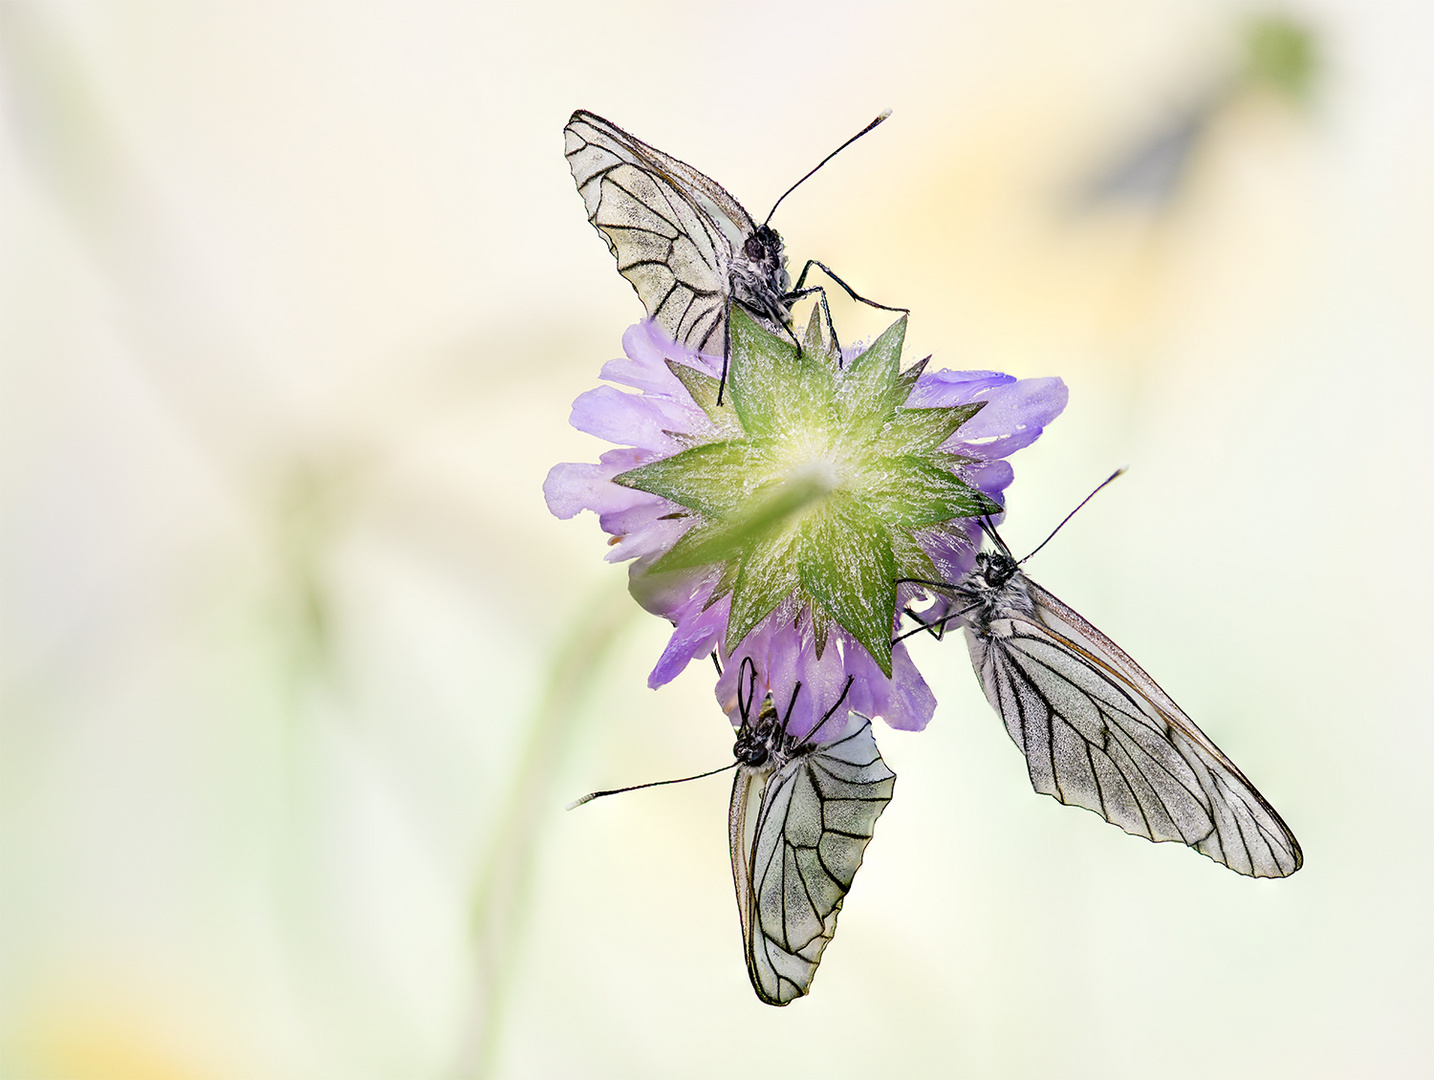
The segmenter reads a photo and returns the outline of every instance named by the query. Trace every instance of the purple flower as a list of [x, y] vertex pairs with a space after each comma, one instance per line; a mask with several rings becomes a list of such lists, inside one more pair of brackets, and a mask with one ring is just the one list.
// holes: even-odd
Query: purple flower
[[628, 588], [641, 605], [673, 622], [673, 633], [648, 682], [663, 686], [695, 658], [716, 652], [724, 668], [715, 692], [725, 712], [738, 722], [736, 681], [744, 657], [754, 662], [758, 703], [769, 694], [792, 735], [801, 736], [840, 701], [838, 724], [850, 709], [917, 731], [931, 718], [936, 701], [901, 643], [892, 644], [902, 608], [924, 592], [901, 578], [954, 581], [971, 568], [979, 538], [979, 516], [1000, 513], [1002, 493], [1013, 477], [1005, 456], [1033, 442], [1066, 404], [1066, 387], [1056, 378], [1021, 380], [993, 372], [899, 370], [903, 319], [863, 350], [836, 351], [814, 324], [801, 351], [733, 311], [730, 377], [717, 404], [721, 360], [676, 346], [650, 321], [631, 327], [623, 338], [627, 358], [604, 365], [602, 378], [638, 390], [634, 395], [603, 386], [576, 399], [570, 423], [622, 447], [605, 452], [597, 464], [559, 464], [551, 470], [543, 488], [550, 510], [561, 519], [592, 509], [613, 539], [608, 560], [632, 560]]

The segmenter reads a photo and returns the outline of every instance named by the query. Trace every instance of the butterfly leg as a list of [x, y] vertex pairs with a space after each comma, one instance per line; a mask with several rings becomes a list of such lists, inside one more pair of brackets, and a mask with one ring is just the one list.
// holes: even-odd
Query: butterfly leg
[[725, 316], [723, 322], [723, 362], [716, 404], [720, 407], [724, 400], [725, 386], [729, 370], [731, 345], [730, 330], [730, 318], [733, 305], [738, 304], [760, 321], [775, 325], [791, 340], [800, 356], [802, 350], [802, 346], [789, 324], [789, 313], [773, 304], [765, 303], [759, 308], [739, 299], [729, 296], [726, 300]]
[[813, 266], [817, 267], [846, 292], [849, 297], [856, 301], [878, 309], [897, 312], [910, 313], [908, 308], [885, 305], [866, 298], [857, 293], [827, 266], [819, 261], [808, 259], [792, 291], [783, 296], [783, 301], [798, 294], [807, 295], [803, 291], [806, 278]]
[[792, 750], [800, 748], [812, 740], [826, 725], [829, 720], [835, 715], [842, 704], [846, 700], [854, 681], [854, 675], [849, 675], [841, 694], [836, 702], [830, 709], [826, 710], [822, 716], [807, 733], [793, 744]]
[[920, 624], [916, 629], [895, 636], [892, 640], [893, 645], [924, 632], [929, 633], [938, 640], [943, 640], [945, 631], [953, 622], [957, 623], [967, 615], [978, 608], [979, 604], [972, 605], [928, 622], [909, 608], [902, 609], [904, 613]]
[[819, 294], [827, 326], [837, 351], [840, 365], [840, 350], [832, 321], [825, 290], [820, 286], [812, 286], [808, 287], [804, 284], [808, 274], [814, 266], [820, 269], [847, 293], [854, 300], [882, 310], [908, 312], [909, 309], [881, 304], [861, 296], [824, 264], [816, 260], [808, 260], [803, 269], [793, 289], [782, 297], [783, 302], [789, 304], [796, 300], [814, 293]]
[[813, 286], [789, 292], [783, 296], [783, 301], [789, 304], [815, 294], [818, 298], [818, 304], [832, 349], [837, 355], [839, 368], [841, 364], [841, 347], [835, 330], [828, 303], [825, 289], [820, 286]]
[[951, 623], [957, 622], [980, 606], [980, 602], [970, 592], [959, 585], [916, 578], [900, 578], [896, 584], [909, 583], [918, 584], [951, 592], [957, 601], [973, 601], [958, 610], [949, 612], [942, 617], [928, 621], [908, 606], [903, 608], [902, 613], [919, 624], [916, 629], [899, 634], [892, 639], [892, 645], [926, 631], [938, 640], [942, 640], [946, 630]]
[[723, 322], [723, 352], [722, 366], [716, 403], [718, 407], [722, 407], [730, 359], [730, 321], [732, 300], [730, 295], [726, 298]]
[[937, 640], [943, 640], [947, 623], [951, 616], [929, 622], [923, 618], [921, 614], [906, 606], [902, 613], [918, 624], [917, 628], [894, 637], [892, 643], [894, 644], [925, 631]]
[[[790, 323], [790, 304], [793, 294], [789, 293], [777, 298], [762, 296], [754, 297], [757, 303], [750, 303], [745, 299], [730, 296], [726, 298], [723, 325], [723, 363], [717, 398], [717, 406], [723, 405], [726, 382], [730, 363], [730, 318], [733, 305], [739, 305], [755, 317], [758, 321], [778, 328], [792, 343], [800, 356], [804, 350]], [[798, 297], [822, 291], [817, 288], [805, 290]], [[830, 327], [830, 314], [828, 310], [826, 318]], [[836, 341], [834, 329], [832, 340]]]
[[949, 613], [941, 618], [928, 622], [915, 612], [908, 608], [904, 609], [903, 613], [909, 616], [920, 624], [917, 628], [895, 636], [892, 640], [893, 645], [924, 632], [928, 633], [937, 640], [943, 640], [945, 632], [949, 625], [960, 620], [975, 607], [971, 607], [958, 611]]

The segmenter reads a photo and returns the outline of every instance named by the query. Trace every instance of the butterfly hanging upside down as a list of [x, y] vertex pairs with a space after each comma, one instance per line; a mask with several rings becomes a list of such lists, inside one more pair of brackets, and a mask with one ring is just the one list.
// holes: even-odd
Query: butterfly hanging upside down
[[751, 712], [757, 673], [751, 658], [744, 658], [737, 692], [741, 723], [734, 749], [735, 763], [689, 777], [592, 792], [569, 804], [569, 810], [600, 797], [703, 778], [736, 767], [728, 819], [732, 866], [749, 977], [760, 1001], [780, 1006], [808, 993], [824, 949], [834, 936], [837, 916], [873, 833], [875, 822], [890, 801], [896, 779], [877, 750], [869, 718], [853, 711], [844, 715], [839, 732], [824, 740], [816, 739], [844, 702], [852, 682], [806, 736], [793, 737], [786, 728], [802, 684], [796, 683], [786, 717], [780, 717], [768, 696], [754, 719]]
[[1291, 830], [1244, 775], [1143, 669], [1112, 641], [1062, 601], [1028, 578], [989, 520], [982, 523], [997, 550], [978, 552], [974, 569], [955, 584], [925, 583], [955, 597], [958, 610], [921, 628], [938, 632], [954, 621], [965, 627], [972, 664], [988, 699], [1025, 757], [1033, 788], [1066, 804], [1090, 809], [1127, 832], [1155, 841], [1179, 841], [1237, 872], [1252, 877], [1286, 877], [1300, 868], [1303, 854]]
[[[809, 259], [793, 288], [781, 237], [765, 221], [758, 226], [738, 201], [712, 178], [634, 137], [615, 124], [583, 109], [574, 113], [565, 128], [565, 153], [590, 221], [606, 241], [622, 275], [632, 284], [647, 312], [678, 344], [713, 355], [720, 348], [725, 367], [730, 352], [729, 317], [731, 305], [740, 304], [772, 333], [791, 335], [791, 305], [800, 298], [818, 293], [825, 311], [825, 295], [821, 287], [804, 287], [809, 270], [817, 266], [853, 298], [877, 308], [899, 311], [861, 297], [821, 263]], [[826, 157], [820, 165], [888, 117], [889, 109]]]
[[[879, 818], [892, 797], [895, 775], [880, 758], [867, 717], [850, 711], [840, 731], [823, 741], [814, 739], [844, 702], [847, 691], [804, 738], [791, 737], [768, 696], [753, 721], [751, 714], [755, 667], [749, 678], [739, 680], [739, 709], [742, 720], [734, 750], [738, 763], [729, 813], [731, 857], [748, 971], [754, 990], [764, 1003], [780, 1006], [808, 993], [823, 951], [835, 933], [837, 917]], [[745, 676], [752, 661], [743, 660]], [[798, 682], [791, 705], [802, 688]]]

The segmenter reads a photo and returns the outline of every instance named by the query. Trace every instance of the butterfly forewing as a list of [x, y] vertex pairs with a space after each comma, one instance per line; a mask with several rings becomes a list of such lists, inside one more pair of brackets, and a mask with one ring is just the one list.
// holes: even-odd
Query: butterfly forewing
[[1281, 877], [1293, 873], [1303, 863], [1299, 845], [1285, 823], [1237, 768], [1127, 654], [1068, 606], [1013, 568], [984, 585], [980, 576], [996, 559], [983, 554], [969, 580], [982, 603], [968, 621], [967, 634], [973, 664], [987, 696], [1025, 757], [1034, 790], [1095, 812], [1126, 831], [1156, 841], [1180, 841], [1240, 873], [1258, 877]]
[[[831, 741], [795, 751], [788, 760], [778, 752], [776, 768], [765, 772], [741, 767], [734, 787], [732, 812], [734, 869], [751, 981], [762, 1001], [779, 1006], [807, 993], [824, 949], [835, 933], [836, 919], [879, 817], [891, 799], [895, 776], [880, 757], [868, 719], [853, 712], [845, 733]], [[754, 824], [743, 830], [736, 823], [745, 815], [759, 783], [762, 790]]]
[[651, 317], [678, 342], [700, 352], [723, 350], [728, 307], [734, 298], [750, 306], [760, 319], [785, 318], [787, 307], [783, 297], [787, 284], [779, 242], [769, 230], [760, 230], [776, 247], [771, 266], [756, 270], [744, 256], [746, 244], [758, 230], [750, 216], [720, 184], [690, 166], [646, 144], [600, 116], [579, 109], [565, 128], [565, 152], [592, 225], [599, 231]]

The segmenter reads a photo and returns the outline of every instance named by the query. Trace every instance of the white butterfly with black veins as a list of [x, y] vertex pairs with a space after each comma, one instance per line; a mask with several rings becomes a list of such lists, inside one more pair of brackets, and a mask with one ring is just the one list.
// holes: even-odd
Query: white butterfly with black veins
[[[711, 177], [635, 138], [616, 125], [583, 109], [574, 113], [565, 128], [565, 153], [591, 223], [599, 231], [616, 259], [620, 273], [632, 284], [647, 312], [675, 341], [696, 351], [719, 355], [727, 361], [730, 306], [739, 303], [771, 332], [790, 335], [790, 306], [795, 300], [822, 290], [803, 287], [808, 269], [817, 265], [857, 301], [895, 311], [859, 296], [822, 264], [811, 259], [793, 289], [781, 238], [766, 222], [758, 225], [736, 199]], [[798, 185], [844, 148], [887, 118], [889, 109], [826, 157]]]
[[1065, 803], [1090, 809], [1126, 831], [1156, 841], [1180, 841], [1243, 875], [1282, 878], [1301, 868], [1303, 852], [1287, 825], [1234, 764], [1123, 650], [1068, 606], [1027, 577], [995, 531], [987, 528], [999, 550], [978, 552], [974, 569], [949, 589], [961, 605], [957, 614], [965, 627], [972, 663], [988, 698], [1026, 758], [1032, 787]]
[[790, 282], [781, 237], [766, 224], [757, 225], [739, 202], [711, 177], [635, 138], [616, 125], [585, 110], [577, 110], [565, 128], [566, 155], [590, 221], [604, 237], [622, 273], [634, 287], [649, 315], [676, 341], [697, 351], [725, 350], [728, 302], [740, 303], [769, 328], [778, 332], [788, 321]]
[[734, 751], [739, 763], [728, 817], [733, 871], [749, 976], [759, 998], [767, 1004], [784, 1005], [808, 992], [823, 951], [835, 933], [837, 916], [873, 833], [875, 822], [891, 799], [895, 776], [880, 757], [868, 718], [852, 711], [841, 734], [817, 744], [791, 737], [768, 697], [754, 722], [749, 719], [750, 699], [741, 709], [743, 721]]

